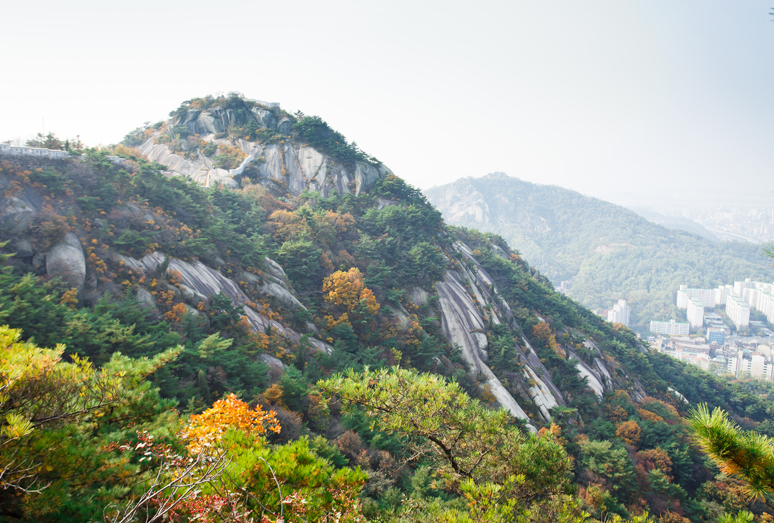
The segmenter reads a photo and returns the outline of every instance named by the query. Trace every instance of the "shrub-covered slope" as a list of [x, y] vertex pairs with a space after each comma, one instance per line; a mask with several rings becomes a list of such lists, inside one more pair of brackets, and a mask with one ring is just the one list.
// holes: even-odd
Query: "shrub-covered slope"
[[[551, 284], [497, 236], [447, 226], [421, 193], [387, 171], [357, 191], [345, 185], [323, 192], [304, 190], [295, 196], [282, 196], [269, 178], [234, 175], [235, 188], [213, 183], [207, 188], [185, 176], [171, 176], [169, 166], [151, 163], [122, 145], [112, 151], [128, 157], [123, 164], [109, 161], [106, 151], [91, 151], [62, 162], [18, 160], [0, 166], [0, 240], [10, 257], [0, 279], [0, 320], [40, 347], [65, 343], [64, 358], [88, 358], [98, 367], [116, 364], [113, 358], [173, 357], [165, 349], [180, 346], [173, 360], [145, 371], [159, 398], [152, 409], [138, 399], [125, 414], [90, 419], [90, 429], [78, 428], [83, 448], [103, 449], [71, 479], [64, 465], [78, 449], [54, 445], [58, 461], [39, 478], [57, 486], [44, 506], [13, 490], [3, 492], [3, 517], [89, 520], [113, 497], [122, 503], [142, 486], [119, 474], [101, 480], [93, 474], [119, 456], [109, 442], [129, 437], [136, 426], [169, 438], [188, 415], [201, 412], [231, 394], [275, 412], [281, 430], [258, 438], [277, 456], [308, 456], [344, 473], [359, 466], [368, 476], [349, 475], [346, 483], [363, 501], [367, 517], [409, 518], [411, 511], [461, 509], [468, 487], [454, 481], [443, 485], [432, 482], [437, 463], [411, 451], [415, 436], [370, 423], [363, 410], [326, 402], [315, 384], [341, 371], [401, 367], [432, 375], [428, 388], [441, 379], [458, 382], [461, 392], [486, 410], [504, 407], [509, 415], [498, 421], [483, 415], [480, 430], [507, 431], [489, 440], [533, 445], [500, 423], [557, 440], [574, 460], [569, 479], [561, 472], [546, 493], [564, 493], [596, 519], [614, 512], [626, 516], [647, 510], [658, 515], [681, 514], [697, 522], [742, 503], [726, 496], [734, 484], [711, 467], [692, 444], [681, 418], [689, 405], [670, 391], [679, 390], [692, 405], [700, 401], [729, 410], [744, 426], [768, 430], [772, 403], [649, 350], [630, 331], [612, 326], [565, 296], [554, 293]], [[288, 489], [306, 483], [286, 467], [279, 476]], [[290, 127], [287, 143], [298, 143], [306, 130]], [[546, 500], [531, 494], [520, 501], [524, 508]], [[233, 434], [233, 449], [250, 446]], [[491, 481], [507, 484], [504, 478], [481, 471]], [[453, 438], [471, 437], [472, 424]], [[72, 499], [89, 499], [92, 505], [74, 506]], [[571, 463], [556, 454], [558, 470]], [[262, 148], [275, 138], [260, 134]], [[360, 152], [354, 163], [371, 161]], [[254, 477], [268, 480], [266, 468]], [[325, 132], [316, 147], [326, 148]], [[430, 397], [441, 402], [445, 392]]]

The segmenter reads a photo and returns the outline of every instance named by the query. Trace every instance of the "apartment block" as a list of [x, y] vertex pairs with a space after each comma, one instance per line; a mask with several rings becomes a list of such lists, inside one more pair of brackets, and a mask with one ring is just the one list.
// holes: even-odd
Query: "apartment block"
[[687, 323], [677, 323], [674, 319], [669, 322], [650, 321], [650, 332], [657, 334], [668, 335], [672, 336], [677, 335], [685, 336], [689, 335], [690, 325]]
[[608, 312], [608, 321], [615, 323], [620, 323], [628, 327], [630, 324], [630, 310], [626, 303], [625, 299], [619, 299], [617, 303]]
[[716, 304], [715, 297], [715, 289], [693, 289], [689, 288], [685, 285], [681, 285], [677, 293], [677, 307], [681, 309], [686, 309], [690, 300], [695, 299], [699, 300], [702, 306], [708, 308], [714, 308]]
[[694, 298], [687, 301], [686, 314], [688, 322], [692, 327], [698, 328], [703, 326], [704, 322], [704, 307], [701, 300]]
[[738, 328], [749, 326], [750, 310], [750, 305], [743, 298], [736, 296], [729, 296], [726, 305], [726, 313], [729, 318]]

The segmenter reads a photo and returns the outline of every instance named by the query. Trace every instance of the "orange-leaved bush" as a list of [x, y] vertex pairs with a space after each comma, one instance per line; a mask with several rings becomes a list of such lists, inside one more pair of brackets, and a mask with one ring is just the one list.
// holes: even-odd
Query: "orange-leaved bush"
[[340, 271], [335, 272], [325, 279], [323, 283], [323, 291], [325, 294], [325, 301], [334, 305], [342, 309], [346, 312], [352, 312], [362, 301], [367, 311], [372, 314], [376, 314], [380, 307], [372, 291], [365, 287], [364, 279], [362, 274], [358, 268], [351, 268], [348, 272]]
[[262, 435], [269, 431], [280, 433], [280, 425], [273, 411], [265, 412], [260, 405], [251, 410], [248, 404], [238, 399], [233, 393], [225, 398], [214, 403], [213, 407], [198, 415], [191, 416], [188, 424], [181, 433], [181, 438], [187, 441], [189, 452], [197, 454], [211, 447], [220, 440], [222, 436], [230, 427], [247, 432], [254, 432]]

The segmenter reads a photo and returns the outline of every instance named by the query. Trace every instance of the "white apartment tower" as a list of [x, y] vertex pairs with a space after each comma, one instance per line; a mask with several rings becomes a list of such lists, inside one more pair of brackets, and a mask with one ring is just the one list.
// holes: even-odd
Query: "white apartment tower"
[[729, 296], [726, 305], [726, 314], [737, 327], [738, 328], [749, 326], [750, 309], [750, 305], [742, 298], [735, 296]]
[[681, 336], [688, 336], [690, 327], [689, 323], [677, 323], [674, 319], [669, 322], [650, 321], [650, 331], [653, 333], [674, 336], [674, 335]]
[[688, 300], [686, 310], [687, 319], [692, 327], [698, 328], [703, 326], [704, 318], [704, 307], [701, 300], [695, 298]]
[[715, 300], [716, 306], [725, 305], [727, 301], [727, 297], [733, 293], [733, 285], [721, 285], [714, 290]]
[[626, 304], [626, 301], [623, 299], [619, 299], [617, 303], [608, 312], [608, 321], [614, 323], [620, 323], [628, 327], [630, 324], [630, 310]]
[[690, 289], [685, 285], [681, 285], [677, 293], [677, 307], [681, 309], [686, 309], [688, 306], [688, 302], [692, 299], [698, 299], [700, 302], [702, 307], [709, 308], [714, 308], [716, 304], [715, 295], [715, 289]]

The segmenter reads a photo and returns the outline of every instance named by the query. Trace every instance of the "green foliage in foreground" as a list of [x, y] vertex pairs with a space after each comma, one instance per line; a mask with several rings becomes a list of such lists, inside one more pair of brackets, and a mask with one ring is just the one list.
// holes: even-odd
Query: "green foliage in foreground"
[[337, 395], [348, 410], [358, 406], [375, 419], [380, 428], [389, 433], [397, 433], [416, 458], [426, 457], [450, 487], [467, 479], [478, 485], [489, 483], [499, 484], [501, 499], [530, 500], [540, 499], [561, 493], [567, 485], [570, 462], [561, 445], [554, 439], [526, 435], [513, 425], [511, 416], [504, 410], [491, 411], [477, 400], [473, 400], [454, 382], [449, 383], [441, 376], [394, 367], [356, 374], [350, 370], [344, 375], [318, 383], [323, 392]]
[[751, 498], [762, 498], [774, 494], [774, 441], [767, 436], [751, 431], [741, 430], [737, 424], [730, 420], [727, 413], [718, 408], [711, 412], [706, 405], [699, 405], [693, 412], [689, 422], [702, 448], [719, 466], [722, 472], [730, 476], [737, 476], [745, 481]]

